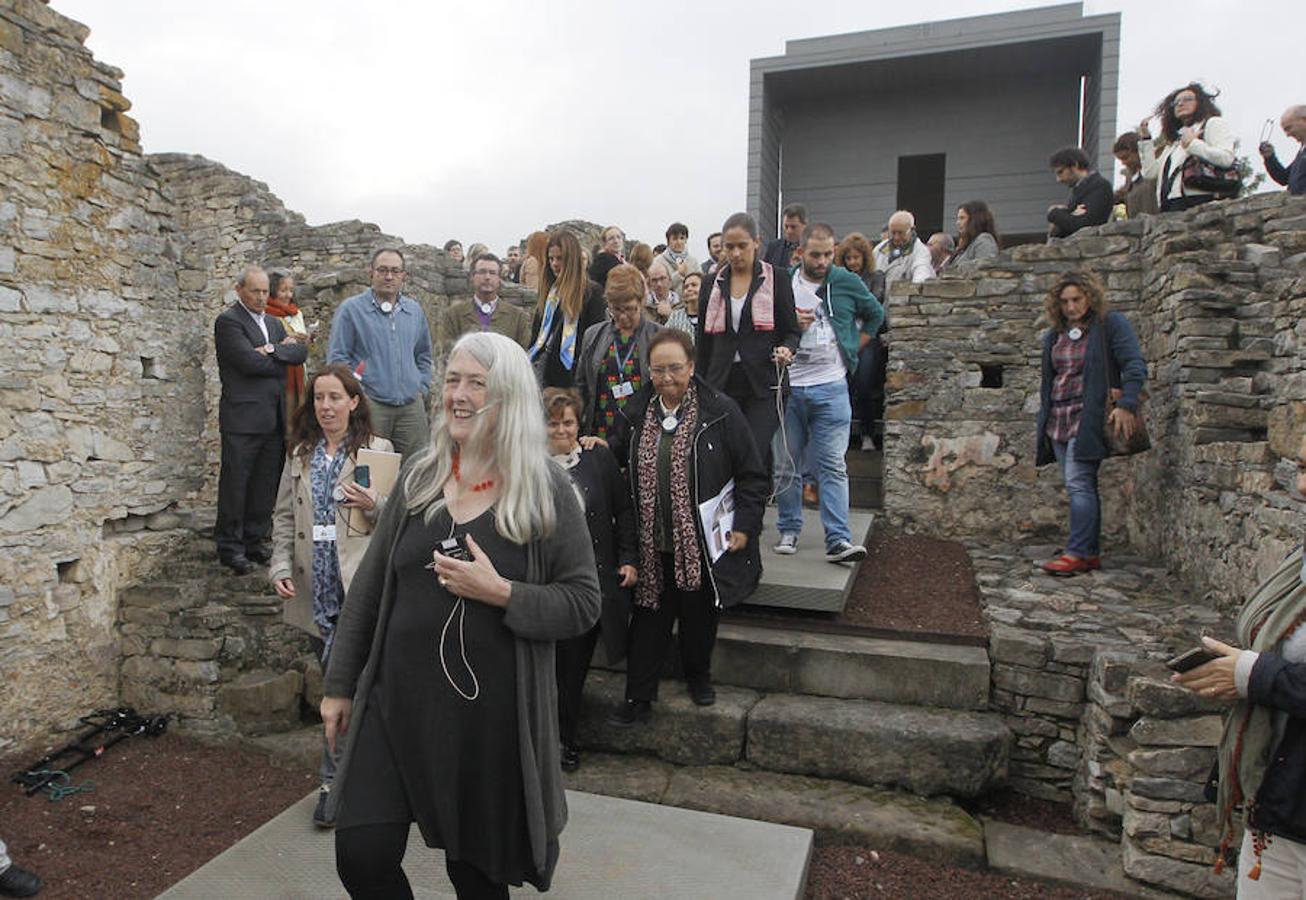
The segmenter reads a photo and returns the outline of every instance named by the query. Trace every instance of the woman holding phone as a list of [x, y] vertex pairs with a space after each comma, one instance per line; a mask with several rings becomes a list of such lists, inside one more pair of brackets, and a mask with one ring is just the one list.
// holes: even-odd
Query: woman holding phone
[[324, 682], [322, 717], [329, 742], [346, 736], [333, 797], [337, 806], [336, 851], [338, 873], [352, 897], [412, 897], [402, 863], [411, 825], [416, 822], [427, 846], [443, 849], [449, 877], [459, 898], [507, 898], [509, 884], [549, 888], [567, 813], [561, 777], [554, 642], [585, 634], [599, 618], [600, 596], [594, 557], [581, 509], [567, 474], [548, 459], [539, 390], [525, 351], [510, 338], [491, 332], [471, 332], [456, 341], [445, 367], [443, 397], [427, 446], [408, 463], [376, 527], [372, 546], [354, 578]]
[[[328, 663], [338, 617], [353, 574], [367, 549], [370, 533], [350, 527], [350, 511], [358, 508], [369, 521], [375, 519], [383, 500], [356, 466], [358, 449], [393, 450], [390, 441], [373, 435], [367, 398], [347, 365], [331, 364], [313, 376], [306, 385], [305, 400], [292, 415], [288, 457], [283, 468], [273, 520], [272, 555], [268, 574], [278, 595], [285, 600], [284, 614], [286, 621], [321, 641], [319, 657], [324, 670]], [[331, 827], [326, 801], [335, 774], [335, 758], [324, 743], [320, 766], [320, 793], [313, 821], [321, 827]]]

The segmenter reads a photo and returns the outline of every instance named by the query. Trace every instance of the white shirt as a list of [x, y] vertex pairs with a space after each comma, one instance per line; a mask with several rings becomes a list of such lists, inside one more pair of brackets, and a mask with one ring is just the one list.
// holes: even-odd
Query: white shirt
[[810, 387], [845, 380], [845, 368], [826, 305], [819, 296], [820, 284], [806, 280], [799, 266], [792, 279], [795, 307], [816, 314], [816, 319], [803, 332], [797, 352], [789, 368], [789, 379], [792, 387]]
[[[738, 297], [730, 296], [730, 307], [732, 328], [737, 335], [739, 331], [742, 315], [742, 311], [748, 295]], [[741, 362], [740, 354], [737, 351], [733, 358], [733, 362]]]
[[269, 334], [265, 319], [266, 313], [255, 313], [242, 303], [241, 306], [259, 327], [264, 337], [266, 343], [271, 343]]

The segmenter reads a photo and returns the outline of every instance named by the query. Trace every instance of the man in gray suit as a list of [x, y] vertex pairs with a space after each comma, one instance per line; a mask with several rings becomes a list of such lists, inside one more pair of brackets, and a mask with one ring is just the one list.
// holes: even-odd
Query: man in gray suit
[[531, 316], [524, 310], [499, 298], [498, 293], [501, 285], [500, 260], [493, 253], [481, 253], [473, 262], [470, 274], [474, 295], [472, 299], [453, 303], [445, 310], [437, 329], [437, 349], [442, 359], [446, 359], [449, 351], [460, 336], [471, 331], [492, 331], [506, 336], [525, 348], [530, 340]]
[[255, 564], [270, 561], [268, 540], [284, 454], [286, 428], [284, 394], [288, 366], [301, 364], [307, 359], [307, 348], [300, 337], [288, 337], [279, 318], [264, 314], [269, 292], [268, 276], [263, 269], [251, 265], [241, 275], [236, 284], [237, 302], [220, 314], [215, 323], [215, 350], [222, 387], [219, 409], [221, 455], [215, 540], [219, 561], [241, 575], [251, 572]]

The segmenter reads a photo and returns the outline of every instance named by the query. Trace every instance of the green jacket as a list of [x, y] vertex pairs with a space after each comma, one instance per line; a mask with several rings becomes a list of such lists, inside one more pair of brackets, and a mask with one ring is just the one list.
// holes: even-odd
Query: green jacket
[[[824, 283], [817, 293], [824, 302], [844, 357], [845, 367], [850, 373], [856, 370], [860, 346], [856, 319], [862, 319], [861, 331], [874, 339], [884, 318], [884, 310], [880, 303], [867, 287], [859, 276], [840, 266], [831, 265]], [[799, 266], [787, 270], [791, 278]]]

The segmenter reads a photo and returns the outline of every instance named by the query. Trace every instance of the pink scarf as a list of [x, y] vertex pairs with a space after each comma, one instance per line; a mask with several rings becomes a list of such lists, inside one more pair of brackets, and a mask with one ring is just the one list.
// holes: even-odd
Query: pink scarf
[[[762, 283], [752, 298], [752, 325], [754, 330], [768, 332], [774, 330], [774, 274], [772, 264], [762, 261]], [[722, 279], [718, 278], [713, 280], [712, 288], [705, 313], [705, 334], [723, 334], [726, 329], [726, 300], [722, 293], [720, 285]]]

